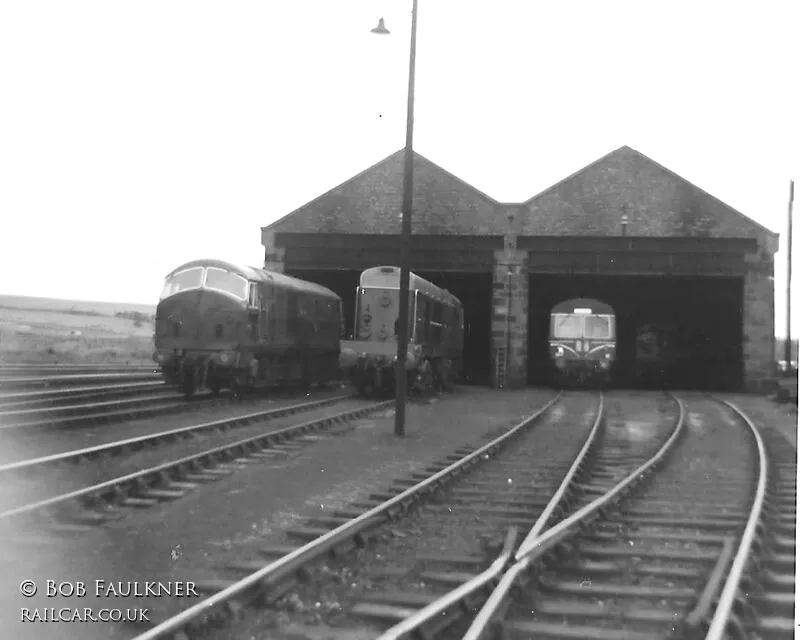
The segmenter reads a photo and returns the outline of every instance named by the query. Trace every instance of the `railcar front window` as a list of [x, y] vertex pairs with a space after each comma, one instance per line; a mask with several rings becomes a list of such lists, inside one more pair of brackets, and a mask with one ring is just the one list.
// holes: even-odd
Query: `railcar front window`
[[563, 314], [555, 314], [554, 321], [554, 337], [559, 338], [582, 338], [582, 332], [583, 318], [579, 316]]
[[160, 298], [162, 300], [168, 297], [187, 290], [200, 288], [202, 282], [203, 268], [199, 267], [185, 270], [177, 273], [166, 279]]
[[594, 315], [596, 316], [585, 316], [585, 337], [592, 339], [607, 339], [611, 337], [610, 317], [604, 316]]
[[248, 296], [248, 281], [244, 278], [236, 274], [218, 268], [208, 267], [205, 283], [205, 288], [226, 292], [241, 300], [247, 300]]

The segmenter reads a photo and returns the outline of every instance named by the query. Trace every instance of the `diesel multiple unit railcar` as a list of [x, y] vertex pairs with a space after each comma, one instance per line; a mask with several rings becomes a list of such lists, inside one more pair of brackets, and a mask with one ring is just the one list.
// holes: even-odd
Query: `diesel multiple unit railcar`
[[238, 392], [280, 384], [297, 384], [305, 388], [314, 383], [322, 385], [340, 377], [339, 361], [342, 326], [342, 301], [335, 293], [322, 286], [266, 270], [233, 264], [218, 259], [189, 261], [167, 275], [157, 308], [154, 359], [159, 365], [167, 382], [180, 388], [188, 398], [197, 390], [207, 389], [217, 394], [221, 388]]
[[556, 369], [557, 381], [565, 386], [602, 385], [610, 382], [612, 366], [616, 355], [616, 321], [614, 311], [609, 305], [593, 299], [571, 299], [558, 304], [551, 311], [549, 340], [551, 357]]
[[[379, 266], [362, 271], [356, 294], [354, 340], [342, 341], [341, 367], [359, 392], [366, 395], [391, 393], [394, 388], [397, 351], [397, 331], [399, 324], [399, 295], [400, 269], [393, 266]], [[464, 337], [464, 314], [461, 302], [449, 292], [411, 272], [409, 286], [409, 337], [405, 367], [408, 377], [409, 390], [416, 393], [450, 388], [461, 369]]]

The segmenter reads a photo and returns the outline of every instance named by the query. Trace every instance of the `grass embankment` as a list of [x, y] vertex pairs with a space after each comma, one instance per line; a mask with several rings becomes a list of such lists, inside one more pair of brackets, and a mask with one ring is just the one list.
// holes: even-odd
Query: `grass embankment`
[[127, 364], [152, 363], [155, 308], [145, 305], [114, 303], [103, 303], [0, 295], [0, 363], [38, 363], [92, 364], [96, 363]]

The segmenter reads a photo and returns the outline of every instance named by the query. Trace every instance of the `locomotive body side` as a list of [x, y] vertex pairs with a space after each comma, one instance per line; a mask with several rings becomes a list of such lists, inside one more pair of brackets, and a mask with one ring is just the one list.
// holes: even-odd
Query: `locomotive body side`
[[561, 303], [552, 309], [550, 324], [550, 355], [556, 369], [558, 382], [567, 385], [582, 385], [608, 384], [611, 379], [611, 370], [616, 357], [616, 319], [611, 307], [596, 300], [572, 299]]
[[168, 275], [156, 315], [156, 352], [153, 357], [160, 365], [167, 382], [177, 386], [188, 396], [198, 389], [207, 388], [214, 392], [226, 388], [238, 391], [281, 383], [322, 384], [338, 377], [339, 336], [342, 314], [341, 299], [326, 288], [284, 275], [216, 260], [199, 260], [181, 266]]
[[[366, 270], [362, 273], [356, 297], [355, 323], [353, 340], [343, 342], [342, 368], [359, 391], [366, 394], [380, 392], [389, 393], [393, 390], [397, 349], [397, 333], [399, 318], [399, 284], [400, 270], [395, 267], [384, 266]], [[420, 391], [450, 388], [461, 367], [463, 347], [463, 309], [459, 300], [446, 291], [412, 273], [409, 282], [409, 339], [405, 365], [410, 389]]]

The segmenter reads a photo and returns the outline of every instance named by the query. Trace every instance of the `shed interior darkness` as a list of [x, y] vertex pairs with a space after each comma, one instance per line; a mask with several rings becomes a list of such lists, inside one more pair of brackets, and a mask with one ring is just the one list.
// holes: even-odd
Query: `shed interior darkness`
[[[528, 384], [543, 385], [552, 384], [554, 369], [548, 354], [549, 313], [554, 305], [564, 300], [580, 297], [600, 299], [613, 307], [617, 318], [617, 360], [615, 365], [613, 386], [625, 388], [672, 388], [714, 390], [741, 390], [743, 383], [743, 360], [742, 337], [744, 290], [742, 277], [703, 277], [548, 275], [531, 274], [529, 278]], [[657, 367], [636, 362], [636, 330], [645, 325], [656, 325], [661, 333], [669, 336], [671, 357], [660, 361]]]

